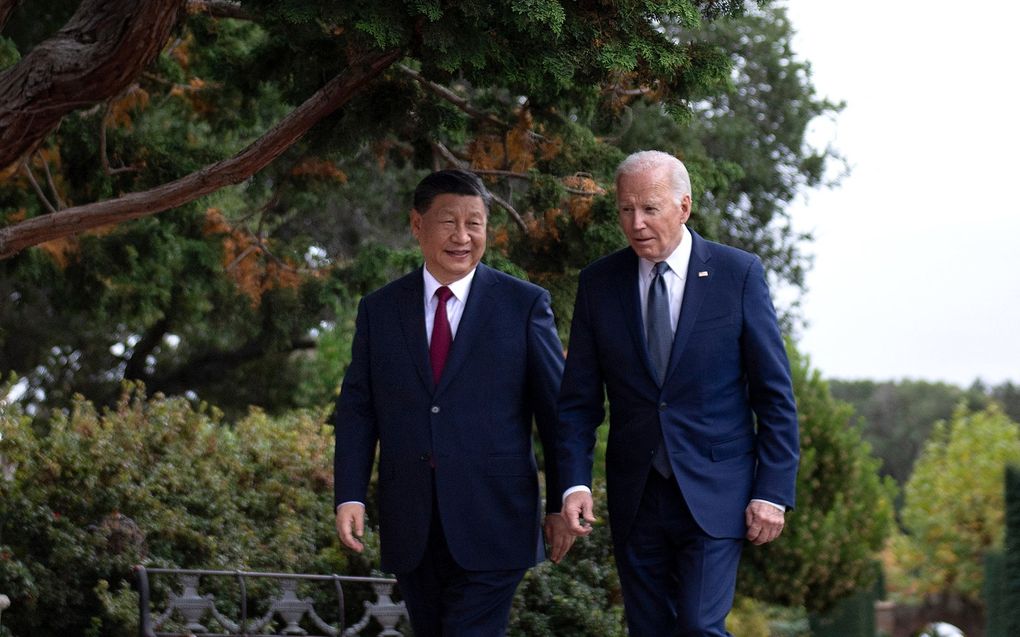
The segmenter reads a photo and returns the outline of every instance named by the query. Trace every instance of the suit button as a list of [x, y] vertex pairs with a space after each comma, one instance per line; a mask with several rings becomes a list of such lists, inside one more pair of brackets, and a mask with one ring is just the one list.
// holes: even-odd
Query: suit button
[[423, 461], [428, 462], [431, 458], [431, 453], [429, 452], [425, 452], [420, 455], [420, 460]]
[[433, 406], [432, 406], [430, 411], [434, 414], [438, 414], [440, 411], [440, 407], [435, 405]]
[[665, 402], [661, 402], [659, 405], [659, 411], [662, 412], [666, 410], [667, 408], [667, 403]]

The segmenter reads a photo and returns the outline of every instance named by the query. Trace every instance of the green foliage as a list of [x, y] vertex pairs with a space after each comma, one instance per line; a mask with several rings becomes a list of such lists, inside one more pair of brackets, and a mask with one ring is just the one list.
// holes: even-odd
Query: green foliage
[[916, 584], [916, 593], [951, 592], [969, 600], [978, 601], [982, 585], [984, 557], [988, 551], [1002, 547], [1004, 523], [1003, 479], [1006, 465], [1020, 462], [1020, 426], [1010, 420], [996, 404], [976, 413], [960, 405], [950, 421], [941, 421], [936, 424], [906, 486], [902, 521], [907, 533], [895, 547], [897, 561]]
[[810, 66], [796, 57], [791, 47], [793, 29], [784, 9], [772, 7], [734, 19], [710, 22], [701, 31], [706, 42], [725, 52], [732, 71], [729, 82], [706, 92], [706, 97], [693, 105], [693, 115], [686, 124], [669, 117], [658, 103], [636, 104], [626, 125], [619, 134], [619, 146], [627, 152], [645, 148], [660, 148], [681, 157], [691, 170], [696, 205], [690, 225], [707, 237], [758, 254], [769, 270], [794, 285], [802, 285], [806, 266], [798, 245], [809, 237], [791, 232], [786, 207], [800, 189], [826, 183], [829, 159], [843, 161], [826, 150], [812, 149], [804, 141], [808, 123], [818, 116], [838, 112], [843, 106], [818, 97], [810, 81]]
[[1013, 611], [1008, 604], [1006, 591], [1009, 583], [1006, 573], [1005, 562], [1005, 557], [1001, 551], [990, 551], [985, 555], [984, 570], [984, 579], [982, 597], [986, 612], [986, 637], [1008, 637], [1014, 633], [1009, 632], [1008, 625]]
[[[239, 151], [327, 82], [376, 47], [402, 46], [407, 56], [257, 175], [177, 210], [32, 249], [0, 265], [0, 373], [17, 372], [29, 386], [21, 401], [41, 418], [80, 393], [99, 405], [115, 404], [121, 379], [142, 380], [151, 391], [206, 399], [234, 418], [255, 403], [271, 413], [328, 403], [344, 366], [343, 343], [358, 296], [413, 266], [407, 222], [411, 191], [424, 172], [448, 163], [450, 154], [485, 174], [490, 188], [520, 213], [526, 233], [502, 206], [493, 206], [488, 262], [550, 288], [562, 335], [565, 339], [578, 269], [626, 243], [616, 221], [611, 185], [613, 168], [638, 141], [680, 153], [691, 165], [698, 195], [698, 230], [760, 252], [773, 273], [797, 285], [801, 256], [789, 246], [797, 239], [782, 229], [783, 206], [798, 188], [819, 183], [806, 159], [830, 157], [803, 144], [803, 131], [809, 118], [837, 107], [815, 98], [808, 70], [789, 50], [791, 32], [780, 8], [746, 12], [742, 3], [686, 0], [620, 2], [611, 6], [532, 0], [444, 3], [429, 0], [344, 3], [245, 1], [246, 21], [188, 15], [163, 53], [129, 90], [105, 103], [67, 116], [28, 163], [50, 203], [81, 204], [158, 186]], [[57, 0], [43, 7], [22, 2], [4, 31], [12, 54], [23, 55], [63, 24], [79, 3]], [[0, 184], [0, 224], [47, 214], [47, 208], [22, 172]], [[412, 77], [404, 66], [467, 102], [465, 109]], [[734, 202], [754, 202], [748, 215]], [[752, 154], [744, 139], [761, 139]]]
[[[875, 602], [883, 598], [880, 577], [876, 577], [876, 585], [869, 589], [859, 591], [841, 601], [825, 615], [815, 614], [810, 615], [811, 637], [876, 637], [875, 618]], [[876, 561], [873, 566], [877, 574], [881, 568]]]
[[877, 476], [877, 461], [857, 430], [850, 425], [853, 412], [849, 405], [833, 400], [825, 381], [791, 345], [789, 349], [800, 425], [801, 457], [797, 483], [797, 507], [787, 514], [787, 525], [778, 541], [759, 547], [749, 547], [744, 551], [737, 591], [753, 598], [787, 606], [802, 606], [813, 612], [824, 613], [842, 599], [873, 584], [875, 576], [873, 561], [893, 525], [892, 503], [894, 484]]
[[950, 384], [911, 380], [878, 382], [869, 380], [847, 381], [833, 380], [830, 384], [834, 396], [853, 405], [859, 418], [858, 425], [882, 462], [881, 473], [893, 477], [899, 485], [904, 485], [936, 421], [950, 418], [958, 404], [964, 400], [970, 409], [983, 409], [989, 401], [983, 392], [963, 389]]
[[1020, 386], [1015, 385], [1011, 382], [1007, 381], [990, 389], [990, 395], [993, 400], [999, 403], [1007, 415], [1015, 422], [1020, 422]]
[[733, 635], [744, 637], [771, 637], [767, 615], [762, 608], [762, 604], [752, 599], [744, 597], [737, 597], [732, 610], [726, 620], [726, 628]]
[[0, 405], [0, 459], [6, 479], [0, 481], [0, 585], [14, 603], [3, 619], [14, 634], [38, 636], [84, 634], [90, 627], [105, 635], [130, 635], [137, 608], [126, 583], [132, 565], [140, 562], [162, 566], [368, 574], [368, 562], [341, 553], [328, 515], [332, 501], [332, 439], [320, 412], [295, 412], [275, 420], [256, 410], [232, 426], [224, 424], [215, 408], [194, 408], [181, 398], [146, 397], [140, 387], [129, 388], [115, 408], [99, 413], [87, 401], [77, 400], [68, 412], [54, 413], [45, 432], [37, 430], [16, 405]]
[[1003, 568], [1005, 585], [1002, 592], [1003, 602], [1005, 634], [1020, 635], [1020, 465], [1011, 465], [1006, 472], [1005, 490], [1006, 522]]
[[8, 38], [0, 36], [0, 71], [15, 64], [20, 58], [20, 54], [15, 44]]
[[613, 557], [609, 530], [605, 523], [606, 519], [604, 481], [598, 481], [593, 485], [596, 507], [596, 514], [601, 521], [591, 535], [577, 539], [565, 559], [558, 565], [546, 562], [528, 572], [514, 599], [509, 634], [513, 637], [588, 637], [592, 635], [611, 637], [622, 637], [627, 634], [623, 618], [622, 595]]

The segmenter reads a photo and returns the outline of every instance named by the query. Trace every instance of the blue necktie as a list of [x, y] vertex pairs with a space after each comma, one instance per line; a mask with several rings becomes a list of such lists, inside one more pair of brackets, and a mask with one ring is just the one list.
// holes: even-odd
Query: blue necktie
[[[646, 334], [649, 353], [657, 375], [657, 382], [661, 388], [664, 383], [672, 349], [673, 333], [671, 323], [669, 297], [664, 277], [669, 268], [666, 262], [659, 262], [654, 265], [654, 275], [648, 292], [646, 312]], [[665, 444], [660, 429], [660, 440], [652, 459], [652, 467], [664, 477], [668, 478], [672, 473]]]
[[654, 265], [654, 275], [648, 292], [646, 314], [646, 331], [649, 353], [657, 374], [657, 382], [661, 387], [664, 382], [672, 347], [673, 333], [670, 318], [669, 298], [664, 276], [669, 269], [668, 263], [660, 262]]

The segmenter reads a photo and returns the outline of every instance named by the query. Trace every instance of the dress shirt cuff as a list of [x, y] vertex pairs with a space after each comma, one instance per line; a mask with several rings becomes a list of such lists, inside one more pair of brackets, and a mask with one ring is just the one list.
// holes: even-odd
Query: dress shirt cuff
[[591, 490], [588, 486], [582, 485], [579, 485], [568, 488], [563, 494], [562, 499], [565, 500], [567, 496], [575, 492], [582, 491], [586, 492], [591, 494]]
[[761, 502], [772, 506], [776, 508], [785, 513], [786, 509], [786, 506], [774, 503], [770, 501], [762, 499], [751, 499], [751, 502]]
[[342, 502], [336, 506], [336, 512], [338, 512], [340, 507], [346, 504], [358, 504], [362, 506], [364, 509], [365, 505], [363, 502], [357, 501], [344, 501], [346, 502]]

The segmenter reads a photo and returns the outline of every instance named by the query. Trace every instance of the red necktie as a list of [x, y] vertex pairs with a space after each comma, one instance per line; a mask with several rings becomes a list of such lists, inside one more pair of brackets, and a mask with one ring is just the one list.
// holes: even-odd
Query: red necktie
[[446, 307], [447, 302], [453, 295], [449, 287], [443, 286], [435, 291], [439, 301], [435, 312], [430, 347], [430, 358], [433, 374], [434, 383], [438, 385], [452, 342], [452, 334], [447, 314]]

